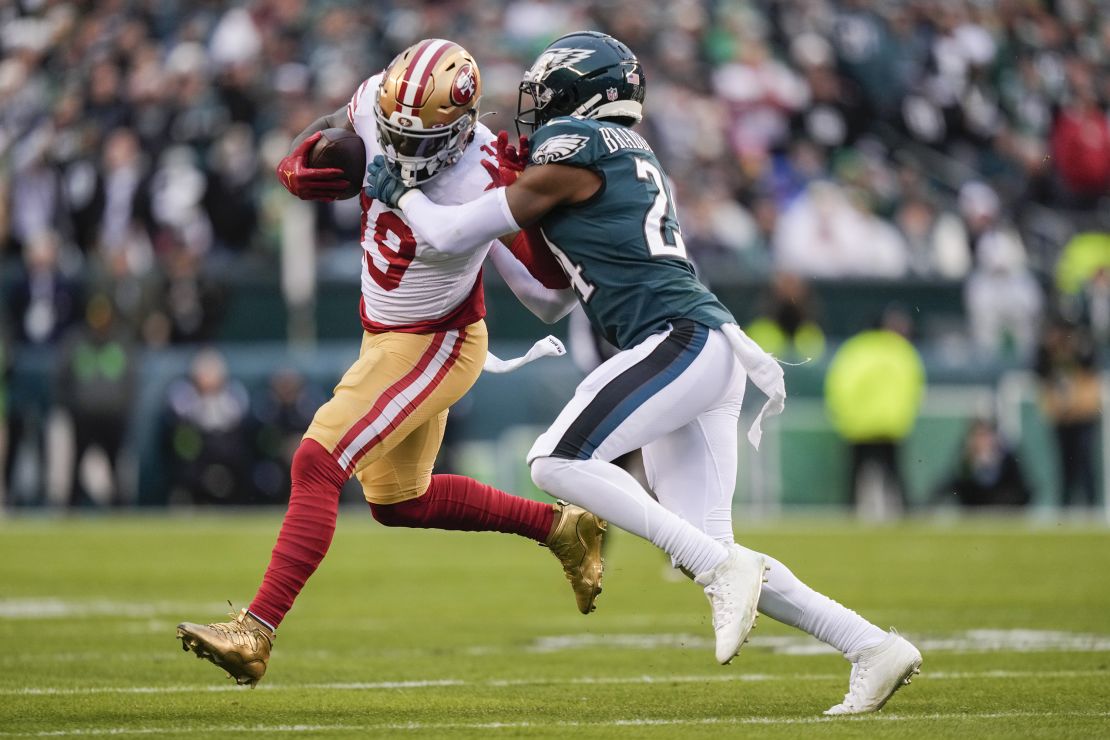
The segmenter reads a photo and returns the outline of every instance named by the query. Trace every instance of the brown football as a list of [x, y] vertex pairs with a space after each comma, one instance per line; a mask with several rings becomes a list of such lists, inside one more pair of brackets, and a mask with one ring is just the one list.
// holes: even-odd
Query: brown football
[[366, 152], [364, 142], [358, 134], [343, 128], [329, 128], [321, 131], [321, 137], [313, 146], [308, 155], [308, 165], [313, 168], [337, 168], [343, 170], [350, 186], [338, 196], [339, 199], [348, 199], [358, 195], [361, 190], [366, 168]]

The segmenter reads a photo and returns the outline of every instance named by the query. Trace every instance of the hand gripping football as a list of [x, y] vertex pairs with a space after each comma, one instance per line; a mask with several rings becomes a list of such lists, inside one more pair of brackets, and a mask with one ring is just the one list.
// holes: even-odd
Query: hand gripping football
[[322, 131], [319, 139], [309, 152], [307, 159], [308, 166], [312, 168], [334, 168], [342, 170], [349, 185], [346, 189], [336, 195], [337, 199], [347, 199], [358, 195], [361, 190], [366, 169], [366, 152], [364, 142], [358, 134], [342, 128], [330, 128]]

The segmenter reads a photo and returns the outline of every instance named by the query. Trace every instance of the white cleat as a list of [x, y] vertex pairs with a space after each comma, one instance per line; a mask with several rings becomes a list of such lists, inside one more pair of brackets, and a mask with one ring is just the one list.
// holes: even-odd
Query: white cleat
[[697, 576], [694, 581], [702, 586], [712, 608], [712, 621], [716, 638], [716, 659], [721, 665], [728, 664], [736, 656], [755, 624], [757, 613], [757, 607], [766, 568], [764, 557], [760, 554], [733, 543], [729, 548], [728, 558], [713, 569]]
[[846, 656], [853, 664], [850, 676], [849, 690], [842, 703], [825, 710], [824, 715], [862, 714], [880, 710], [899, 688], [910, 683], [913, 676], [919, 674], [923, 659], [919, 650], [892, 629], [885, 640], [877, 646], [860, 651], [854, 655]]

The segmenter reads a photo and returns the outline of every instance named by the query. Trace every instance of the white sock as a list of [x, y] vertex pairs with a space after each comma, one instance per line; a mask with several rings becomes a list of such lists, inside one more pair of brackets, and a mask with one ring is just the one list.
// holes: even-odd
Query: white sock
[[764, 555], [769, 570], [757, 605], [760, 612], [780, 622], [799, 628], [848, 655], [879, 644], [887, 637], [886, 632], [837, 602], [815, 591], [800, 581], [787, 567], [775, 559]]
[[532, 462], [532, 476], [536, 485], [550, 494], [582, 507], [621, 528], [648, 540], [672, 557], [674, 561], [694, 574], [700, 574], [712, 569], [728, 557], [727, 548], [659, 504], [625, 471], [610, 463], [599, 460], [571, 460], [543, 456]]

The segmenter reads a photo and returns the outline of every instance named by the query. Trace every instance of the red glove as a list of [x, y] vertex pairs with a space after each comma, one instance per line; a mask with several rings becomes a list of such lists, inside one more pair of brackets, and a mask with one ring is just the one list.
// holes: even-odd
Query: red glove
[[526, 268], [531, 275], [545, 287], [551, 289], [564, 289], [570, 287], [570, 283], [565, 273], [554, 256], [545, 244], [542, 236], [537, 231], [537, 227], [531, 226], [519, 232], [509, 247], [510, 251]]
[[508, 133], [502, 130], [498, 135], [496, 143], [496, 151], [491, 151], [487, 145], [482, 148], [491, 154], [496, 154], [497, 164], [483, 159], [481, 163], [487, 170], [491, 178], [491, 183], [487, 186], [486, 190], [510, 186], [525, 168], [528, 162], [530, 151], [530, 147], [527, 137], [520, 135], [518, 146], [509, 145]]
[[332, 201], [349, 187], [349, 182], [345, 179], [343, 170], [336, 168], [311, 168], [307, 162], [307, 157], [314, 144], [321, 138], [321, 132], [316, 132], [306, 139], [277, 165], [276, 173], [281, 184], [293, 195], [303, 200]]

